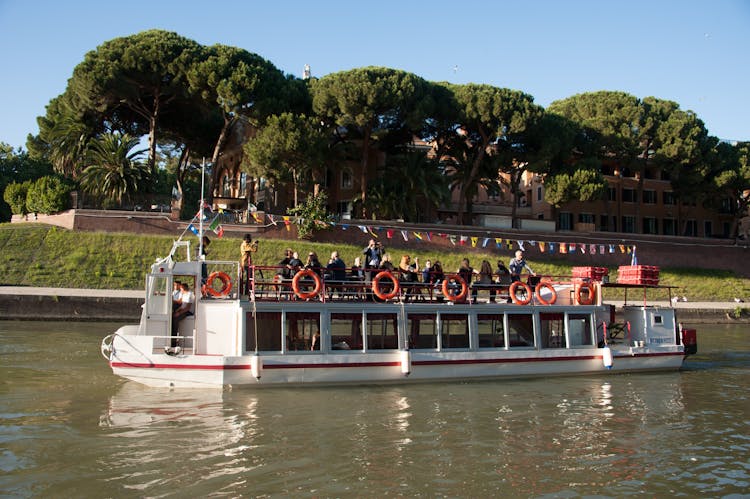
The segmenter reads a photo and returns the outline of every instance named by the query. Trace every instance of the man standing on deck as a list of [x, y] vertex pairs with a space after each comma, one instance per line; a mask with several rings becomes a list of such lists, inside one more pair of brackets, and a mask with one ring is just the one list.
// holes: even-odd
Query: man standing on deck
[[529, 267], [523, 256], [523, 252], [520, 250], [516, 250], [514, 258], [510, 260], [509, 267], [510, 272], [511, 276], [511, 282], [520, 281], [520, 275], [525, 268], [531, 275], [535, 275], [534, 271]]

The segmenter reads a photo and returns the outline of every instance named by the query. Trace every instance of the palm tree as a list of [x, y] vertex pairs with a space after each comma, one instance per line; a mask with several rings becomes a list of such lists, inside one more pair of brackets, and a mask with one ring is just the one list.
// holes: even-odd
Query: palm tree
[[427, 158], [423, 152], [409, 152], [401, 155], [391, 156], [382, 174], [368, 191], [368, 205], [373, 213], [377, 212], [380, 216], [386, 216], [390, 218], [401, 218], [407, 221], [419, 221], [420, 214], [429, 213], [431, 207], [437, 206], [447, 199], [449, 193], [445, 179], [438, 168], [436, 162]]
[[149, 168], [138, 159], [146, 150], [132, 151], [139, 143], [138, 139], [125, 134], [113, 133], [107, 133], [95, 139], [91, 143], [87, 156], [87, 165], [81, 177], [81, 187], [87, 192], [107, 202], [122, 204], [123, 197], [130, 196], [139, 190], [149, 177]]

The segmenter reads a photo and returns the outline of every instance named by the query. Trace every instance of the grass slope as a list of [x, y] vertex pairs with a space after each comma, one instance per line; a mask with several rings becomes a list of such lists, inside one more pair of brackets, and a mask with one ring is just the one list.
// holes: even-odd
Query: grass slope
[[[0, 285], [40, 286], [101, 289], [142, 289], [145, 272], [155, 260], [166, 255], [171, 247], [174, 237], [120, 233], [73, 232], [64, 229], [36, 224], [0, 224]], [[730, 301], [738, 296], [750, 302], [750, 279], [741, 278], [731, 272], [684, 268], [661, 268], [661, 283], [677, 287], [672, 294], [687, 296], [690, 301]], [[258, 252], [253, 259], [257, 265], [275, 265], [282, 257], [285, 248], [290, 247], [299, 252], [303, 262], [310, 251], [315, 251], [324, 266], [333, 250], [337, 250], [348, 266], [352, 264], [355, 257], [361, 255], [362, 247], [343, 244], [322, 243], [299, 240], [294, 242], [261, 238]], [[446, 272], [456, 271], [463, 256], [468, 257], [476, 269], [485, 258], [494, 266], [498, 258], [507, 264], [509, 253], [464, 253], [458, 248], [448, 251], [425, 244], [424, 250], [410, 252], [412, 258], [419, 257], [421, 265], [427, 260], [441, 261]], [[528, 261], [537, 274], [565, 277], [571, 275], [571, 265], [558, 257], [546, 257], [542, 260], [530, 251]], [[213, 238], [209, 250], [209, 259], [238, 260], [240, 240], [236, 238]], [[652, 299], [667, 299], [664, 291], [650, 290], [648, 297]], [[397, 266], [404, 249], [390, 250], [393, 262]], [[621, 291], [609, 289], [607, 296], [614, 299], [623, 297]], [[613, 282], [616, 276], [616, 268], [610, 268], [610, 277]], [[630, 292], [629, 300], [639, 298]]]

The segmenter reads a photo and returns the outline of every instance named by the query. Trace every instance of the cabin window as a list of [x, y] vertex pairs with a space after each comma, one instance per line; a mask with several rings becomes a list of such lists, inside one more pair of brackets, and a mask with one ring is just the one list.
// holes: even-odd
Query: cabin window
[[165, 315], [170, 312], [169, 304], [171, 303], [172, 295], [171, 290], [166, 289], [168, 281], [166, 277], [160, 276], [149, 276], [149, 287], [148, 312], [149, 315]]
[[469, 348], [469, 327], [467, 314], [441, 314], [441, 349], [446, 349], [459, 348], [464, 349]]
[[437, 319], [435, 314], [408, 314], [407, 324], [409, 337], [409, 346], [413, 349], [437, 349]]
[[508, 314], [508, 341], [510, 347], [534, 347], [535, 343], [533, 321], [533, 316], [530, 314]]
[[659, 325], [663, 324], [663, 316], [659, 315], [654, 315], [653, 318], [653, 322], [655, 325]]
[[568, 341], [569, 347], [588, 346], [593, 346], [593, 337], [591, 327], [591, 318], [589, 314], [568, 314]]
[[320, 313], [313, 313], [289, 312], [286, 315], [286, 322], [285, 327], [288, 351], [315, 351], [320, 350]]
[[281, 329], [281, 312], [257, 312], [255, 319], [251, 313], [247, 313], [246, 320], [246, 326], [245, 351], [254, 351], [256, 347], [256, 337], [255, 332], [256, 324], [259, 331], [258, 342], [257, 346], [259, 351], [273, 351], [277, 352], [281, 351], [281, 340], [282, 336]]
[[478, 344], [479, 348], [505, 348], [504, 314], [478, 314], [477, 318]]
[[564, 315], [561, 313], [542, 313], [540, 316], [540, 339], [542, 348], [566, 348], [566, 343], [564, 329]]
[[392, 349], [398, 349], [398, 321], [396, 313], [381, 313], [371, 314], [367, 313], [366, 318], [367, 350]]
[[362, 313], [331, 313], [330, 318], [331, 346], [331, 350], [361, 350], [363, 345], [362, 326]]

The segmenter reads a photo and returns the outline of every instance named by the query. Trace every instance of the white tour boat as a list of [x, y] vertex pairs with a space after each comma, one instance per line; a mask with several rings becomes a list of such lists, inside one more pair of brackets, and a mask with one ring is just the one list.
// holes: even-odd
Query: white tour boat
[[[150, 386], [191, 387], [241, 385], [258, 386], [424, 382], [438, 380], [541, 376], [680, 369], [685, 356], [696, 351], [695, 331], [678, 326], [674, 308], [645, 305], [634, 306], [625, 304], [616, 323], [614, 306], [603, 303], [602, 292], [612, 286], [643, 288], [652, 286], [602, 283], [584, 278], [562, 283], [543, 279], [533, 289], [525, 283], [484, 286], [473, 300], [473, 289], [456, 275], [447, 275], [442, 284], [405, 283], [389, 272], [379, 273], [369, 282], [348, 279], [336, 281], [303, 269], [288, 281], [278, 278], [273, 269], [253, 267], [254, 278], [241, 287], [241, 274], [238, 262], [190, 260], [190, 242], [176, 241], [168, 257], [154, 263], [146, 279], [146, 297], [139, 325], [125, 325], [102, 341], [102, 351], [115, 374]], [[186, 282], [195, 293], [194, 314], [178, 322], [176, 335], [172, 335], [172, 291], [174, 281]], [[497, 295], [497, 303], [487, 296], [490, 287]]]

